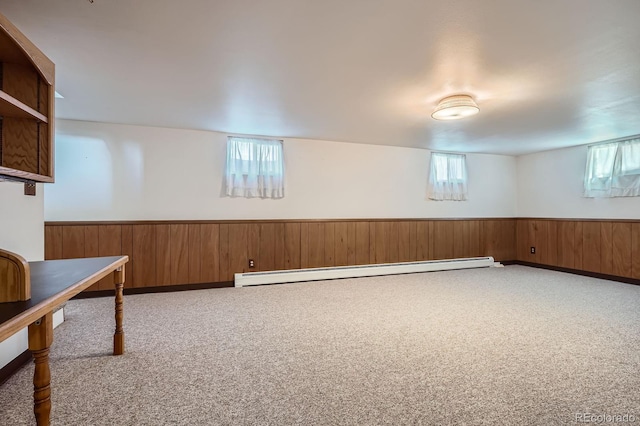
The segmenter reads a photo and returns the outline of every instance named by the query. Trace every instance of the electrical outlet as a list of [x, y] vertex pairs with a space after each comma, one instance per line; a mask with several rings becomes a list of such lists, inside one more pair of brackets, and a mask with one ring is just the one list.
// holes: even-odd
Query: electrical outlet
[[531, 248], [530, 246], [530, 252], [531, 254], [535, 254], [536, 253], [536, 249], [533, 245]]
[[253, 268], [255, 267], [255, 263], [253, 259], [249, 259], [248, 262], [249, 268]]

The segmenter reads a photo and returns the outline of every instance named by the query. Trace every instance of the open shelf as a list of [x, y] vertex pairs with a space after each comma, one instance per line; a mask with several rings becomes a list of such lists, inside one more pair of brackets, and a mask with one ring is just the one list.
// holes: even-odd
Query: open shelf
[[0, 181], [6, 180], [6, 181], [29, 182], [33, 181], [36, 182], [53, 183], [54, 181], [53, 177], [36, 173], [26, 172], [6, 167], [0, 166]]
[[54, 182], [54, 121], [55, 66], [29, 39], [4, 16], [0, 14], [0, 179], [12, 181], [39, 182]]
[[25, 104], [12, 96], [1, 90], [0, 91], [0, 116], [6, 117], [25, 118], [32, 118], [44, 123], [48, 123], [48, 119], [46, 116]]

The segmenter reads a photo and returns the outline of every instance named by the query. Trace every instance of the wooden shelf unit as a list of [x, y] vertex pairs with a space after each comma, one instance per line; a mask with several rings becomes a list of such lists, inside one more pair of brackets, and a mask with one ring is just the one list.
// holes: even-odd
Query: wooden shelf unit
[[55, 65], [5, 17], [0, 14], [0, 178], [40, 182], [54, 182], [54, 112], [55, 90], [54, 85]]

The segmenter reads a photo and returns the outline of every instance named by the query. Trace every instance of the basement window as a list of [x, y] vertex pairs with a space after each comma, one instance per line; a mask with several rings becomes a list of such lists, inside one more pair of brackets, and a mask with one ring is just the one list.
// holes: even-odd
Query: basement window
[[428, 198], [434, 200], [440, 201], [445, 200], [462, 201], [467, 200], [467, 181], [466, 158], [465, 154], [459, 154], [432, 152], [431, 157], [428, 190]]
[[224, 195], [231, 197], [278, 199], [284, 197], [284, 178], [283, 145], [281, 140], [229, 136], [227, 144], [226, 169], [224, 179]]
[[584, 197], [629, 197], [640, 196], [640, 137], [616, 142], [605, 143], [588, 146], [587, 159], [584, 178]]

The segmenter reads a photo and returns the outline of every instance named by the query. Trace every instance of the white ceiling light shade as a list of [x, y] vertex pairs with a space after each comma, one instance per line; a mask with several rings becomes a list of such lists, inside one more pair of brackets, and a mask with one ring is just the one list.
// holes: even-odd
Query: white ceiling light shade
[[464, 118], [479, 113], [479, 108], [473, 99], [467, 95], [454, 95], [442, 99], [438, 104], [436, 108], [432, 114], [432, 118], [439, 120], [454, 120]]

